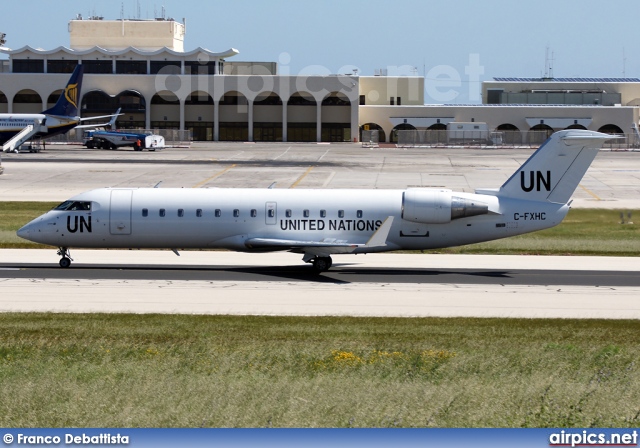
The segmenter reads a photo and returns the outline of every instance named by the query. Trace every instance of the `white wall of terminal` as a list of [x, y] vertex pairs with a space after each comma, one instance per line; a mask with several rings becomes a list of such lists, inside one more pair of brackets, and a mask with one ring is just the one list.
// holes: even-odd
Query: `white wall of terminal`
[[[511, 124], [523, 132], [530, 130], [535, 123], [543, 122], [556, 130], [563, 129], [575, 122], [593, 130], [612, 124], [627, 132], [639, 119], [638, 107], [501, 105], [458, 106], [454, 105], [404, 105], [405, 97], [409, 103], [409, 84], [406, 91], [392, 86], [393, 95], [387, 87], [395, 82], [381, 78], [368, 90], [363, 89], [360, 78], [352, 76], [239, 76], [138, 75], [86, 74], [83, 83], [83, 94], [97, 90], [113, 96], [128, 90], [139, 92], [147, 106], [142, 118], [147, 128], [151, 128], [151, 122], [166, 121], [175, 122], [180, 129], [185, 129], [185, 122], [205, 121], [214, 123], [213, 140], [219, 140], [220, 122], [242, 121], [248, 123], [248, 141], [253, 141], [252, 122], [281, 123], [283, 131], [282, 141], [288, 141], [287, 126], [293, 123], [314, 123], [316, 128], [316, 141], [320, 141], [323, 123], [343, 122], [350, 123], [352, 139], [359, 136], [359, 127], [365, 124], [377, 124], [384, 130], [388, 141], [394, 127], [405, 122], [419, 129], [426, 129], [438, 122], [445, 124], [452, 122], [486, 122], [491, 130], [505, 124]], [[37, 113], [52, 105], [46, 101], [51, 94], [60, 90], [68, 80], [69, 74], [0, 73], [0, 97], [3, 93], [7, 102], [0, 102], [0, 113]], [[403, 105], [367, 105], [360, 105], [360, 96], [370, 97], [373, 88], [380, 99], [389, 96], [403, 96]], [[40, 96], [42, 104], [13, 103], [16, 93], [26, 90], [33, 91]], [[246, 102], [233, 107], [219, 104], [222, 97], [231, 92], [245, 96]], [[349, 101], [349, 107], [322, 106], [322, 102], [331, 95], [337, 95]], [[210, 95], [214, 104], [202, 105], [186, 104], [188, 95]], [[295, 94], [312, 99], [316, 105], [309, 106], [287, 105], [288, 100]], [[158, 92], [177, 98], [179, 104], [152, 104], [152, 100]], [[261, 105], [255, 101], [271, 93], [278, 95], [282, 105]]]
[[434, 125], [441, 124], [446, 125], [451, 122], [480, 122], [487, 123], [490, 130], [494, 130], [503, 125], [512, 125], [522, 132], [527, 132], [538, 124], [544, 124], [555, 130], [561, 130], [575, 124], [581, 125], [591, 130], [597, 130], [608, 125], [615, 125], [626, 133], [632, 133], [631, 128], [639, 119], [639, 109], [635, 107], [576, 106], [502, 105], [469, 105], [463, 106], [443, 105], [405, 106], [400, 107], [388, 106], [366, 106], [360, 106], [359, 116], [361, 124], [377, 124], [384, 130], [388, 141], [393, 129], [400, 124], [407, 124], [417, 129], [427, 129]]
[[[125, 91], [135, 91], [143, 97], [147, 106], [144, 114], [146, 128], [151, 128], [151, 121], [163, 121], [178, 122], [180, 129], [185, 129], [185, 121], [214, 121], [214, 140], [218, 140], [220, 122], [247, 121], [249, 142], [253, 140], [252, 130], [254, 122], [266, 122], [283, 123], [283, 141], [287, 141], [287, 125], [296, 122], [315, 123], [317, 141], [321, 141], [322, 123], [350, 123], [352, 136], [358, 136], [358, 78], [349, 76], [227, 76], [223, 75], [205, 76], [173, 75], [109, 75], [85, 74], [81, 94], [99, 90], [110, 96], [115, 96]], [[64, 86], [68, 79], [69, 74], [0, 73], [0, 93], [5, 95], [7, 102], [0, 104], [0, 113], [37, 113], [51, 105], [46, 102], [50, 95]], [[13, 104], [13, 98], [17, 93], [25, 90], [34, 91], [42, 100], [42, 104]], [[213, 105], [186, 105], [186, 99], [192, 95], [210, 95], [213, 101]], [[221, 106], [220, 101], [228, 93], [241, 95], [247, 100], [233, 106]], [[285, 105], [293, 95], [300, 95], [315, 102], [314, 106]], [[278, 95], [283, 105], [258, 105], [254, 102], [272, 93]], [[323, 101], [333, 95], [349, 102], [349, 107], [335, 107], [322, 105]], [[173, 99], [177, 98], [179, 104], [151, 104], [157, 94]]]

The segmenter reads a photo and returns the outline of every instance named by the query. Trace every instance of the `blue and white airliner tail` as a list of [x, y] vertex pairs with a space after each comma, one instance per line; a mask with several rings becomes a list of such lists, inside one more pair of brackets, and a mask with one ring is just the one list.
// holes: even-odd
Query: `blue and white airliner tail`
[[77, 126], [82, 120], [79, 115], [79, 105], [83, 75], [83, 65], [77, 65], [62, 93], [53, 107], [38, 114], [0, 114], [0, 142], [3, 146], [3, 152], [16, 151], [21, 144], [28, 140], [36, 138], [45, 138], [67, 132]]

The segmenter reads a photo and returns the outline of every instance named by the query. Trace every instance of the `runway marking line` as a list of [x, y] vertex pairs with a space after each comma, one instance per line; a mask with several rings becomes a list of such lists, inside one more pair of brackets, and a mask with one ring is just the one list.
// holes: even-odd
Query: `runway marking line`
[[237, 164], [233, 164], [221, 171], [208, 178], [193, 186], [192, 188], [199, 188], [207, 183], [212, 180], [224, 174], [228, 171], [237, 166], [235, 165]]
[[310, 172], [316, 166], [310, 166], [292, 185], [288, 188], [295, 188]]
[[586, 192], [594, 198], [599, 201], [603, 200], [602, 199], [594, 193], [592, 192], [581, 184], [578, 185]]

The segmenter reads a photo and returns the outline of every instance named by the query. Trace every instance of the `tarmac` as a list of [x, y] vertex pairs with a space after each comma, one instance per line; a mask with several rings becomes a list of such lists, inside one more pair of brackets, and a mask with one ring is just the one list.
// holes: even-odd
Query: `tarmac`
[[[111, 279], [65, 279], [54, 273], [46, 277], [12, 278], [10, 272], [36, 266], [57, 267], [55, 250], [0, 250], [0, 269], [8, 275], [1, 279], [0, 311], [179, 313], [303, 315], [494, 317], [640, 319], [640, 287], [628, 286], [609, 287], [545, 284], [525, 285], [487, 284], [356, 282], [317, 282], [283, 278], [270, 281], [128, 279], [126, 274], [132, 265], [143, 264], [161, 274], [169, 266], [191, 265], [248, 266], [281, 266], [301, 264], [298, 254], [239, 254], [227, 252], [189, 252], [178, 258], [170, 252], [120, 251], [82, 251], [73, 267], [110, 265], [112, 272], [123, 274]], [[62, 201], [80, 192], [101, 187], [151, 187], [161, 182], [160, 188], [268, 187], [275, 182], [275, 188], [382, 188], [433, 187], [472, 192], [477, 188], [498, 187], [530, 156], [534, 149], [386, 148], [367, 149], [357, 144], [286, 144], [198, 143], [189, 148], [173, 148], [152, 152], [90, 150], [75, 146], [54, 146], [40, 153], [3, 154], [0, 194], [5, 201]], [[587, 271], [639, 272], [640, 258], [549, 257], [371, 254], [348, 261], [363, 269], [390, 269], [465, 268], [550, 270], [555, 269]], [[634, 152], [601, 151], [574, 194], [573, 207], [606, 208], [628, 213], [640, 208], [640, 155]]]
[[[0, 312], [157, 313], [257, 315], [417, 317], [581, 318], [594, 319], [640, 319], [640, 286], [612, 287], [549, 284], [515, 285], [498, 281], [487, 284], [446, 283], [436, 280], [430, 283], [403, 283], [383, 281], [352, 282], [303, 280], [273, 276], [267, 281], [209, 280], [181, 280], [167, 277], [169, 272], [181, 275], [180, 266], [233, 267], [287, 266], [301, 264], [299, 255], [286, 253], [254, 254], [224, 252], [185, 252], [179, 257], [168, 251], [77, 250], [72, 253], [76, 260], [70, 269], [57, 268], [53, 275], [16, 278], [10, 272], [45, 265], [56, 269], [57, 259], [53, 250], [0, 250], [0, 269], [6, 277], [1, 279]], [[620, 272], [636, 272], [640, 270], [640, 258], [596, 257], [561, 257], [395, 254], [369, 254], [365, 256], [336, 256], [334, 264], [348, 262], [356, 270], [379, 272], [381, 280], [387, 269], [491, 269], [509, 272], [515, 269], [539, 270], [610, 271], [613, 276]], [[73, 278], [73, 268], [92, 270], [106, 265], [112, 278]], [[159, 278], [135, 279], [128, 275], [130, 269], [153, 270]]]
[[[275, 183], [274, 188], [350, 188], [403, 189], [409, 187], [449, 188], [455, 191], [473, 192], [476, 188], [499, 187], [532, 153], [534, 149], [386, 148], [363, 148], [358, 144], [286, 144], [207, 143], [199, 142], [188, 148], [171, 148], [154, 152], [138, 152], [126, 149], [116, 151], [92, 150], [77, 146], [53, 146], [39, 153], [4, 154], [1, 161], [5, 171], [0, 177], [0, 196], [7, 201], [61, 201], [87, 190], [104, 187], [151, 187], [161, 183], [161, 187], [195, 188], [236, 187], [265, 188]], [[640, 208], [640, 154], [636, 152], [602, 150], [574, 193], [573, 207], [633, 210]]]

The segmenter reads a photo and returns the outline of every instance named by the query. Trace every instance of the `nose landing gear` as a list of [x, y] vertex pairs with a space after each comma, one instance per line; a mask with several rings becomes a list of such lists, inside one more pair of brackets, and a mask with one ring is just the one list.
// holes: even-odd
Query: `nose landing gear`
[[60, 247], [57, 252], [57, 256], [58, 255], [62, 257], [59, 262], [60, 267], [65, 268], [69, 268], [73, 260], [70, 256], [70, 253], [67, 247]]

